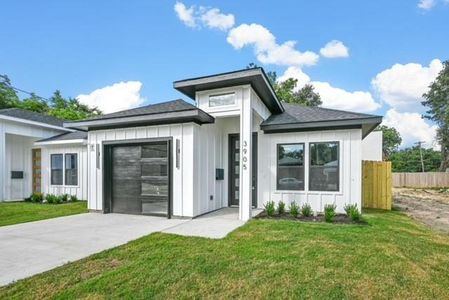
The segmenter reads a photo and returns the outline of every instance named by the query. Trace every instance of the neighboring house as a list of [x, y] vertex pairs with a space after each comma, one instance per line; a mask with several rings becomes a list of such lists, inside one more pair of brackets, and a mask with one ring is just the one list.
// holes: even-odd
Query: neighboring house
[[173, 82], [174, 88], [195, 101], [196, 107], [180, 99], [100, 116], [93, 119], [64, 123], [65, 127], [78, 131], [41, 140], [34, 145], [42, 149], [42, 169], [49, 172], [42, 172], [42, 190], [46, 193], [77, 193], [79, 198], [87, 198], [89, 209], [94, 211], [186, 217], [193, 217], [228, 206], [238, 206], [240, 219], [249, 220], [252, 208], [262, 208], [266, 201], [308, 203], [319, 213], [327, 203], [335, 203], [340, 213], [346, 203], [354, 203], [361, 207], [361, 171], [363, 140], [383, 119], [379, 116], [283, 103], [276, 96], [262, 68], [256, 68]]
[[32, 191], [41, 191], [40, 165], [41, 153], [38, 147], [34, 147], [34, 142], [40, 139], [46, 138], [63, 133], [73, 131], [63, 127], [63, 121], [53, 117], [15, 108], [8, 109], [0, 109], [0, 201], [15, 200], [22, 200], [30, 195]]

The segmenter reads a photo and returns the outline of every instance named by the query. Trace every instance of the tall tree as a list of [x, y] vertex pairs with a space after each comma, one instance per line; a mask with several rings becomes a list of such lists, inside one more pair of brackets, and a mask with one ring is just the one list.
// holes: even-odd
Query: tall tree
[[425, 118], [433, 121], [438, 125], [437, 134], [437, 139], [441, 147], [441, 158], [440, 171], [446, 171], [449, 167], [449, 61], [445, 61], [443, 64], [443, 68], [435, 80], [430, 86], [428, 92], [423, 95], [425, 100], [421, 103], [428, 108], [424, 117]]
[[77, 99], [71, 98], [65, 99], [59, 90], [56, 90], [53, 95], [50, 99], [50, 109], [48, 114], [65, 120], [77, 120], [84, 119], [96, 116], [102, 113], [99, 109], [95, 108], [91, 108], [86, 105], [80, 103]]
[[387, 158], [388, 159], [391, 155], [394, 152], [398, 150], [398, 148], [402, 141], [402, 139], [398, 131], [393, 127], [389, 127], [385, 125], [380, 125], [375, 129], [382, 131], [383, 137], [383, 142], [382, 149], [383, 147], [383, 152]]
[[[298, 80], [293, 78], [288, 78], [287, 80], [281, 81], [278, 80], [277, 73], [273, 71], [267, 72], [267, 76], [269, 80], [272, 85], [277, 96], [283, 101], [289, 103], [293, 103], [302, 105], [307, 106], [318, 106], [322, 105], [321, 97], [314, 89], [313, 85], [309, 84], [304, 85], [301, 89], [297, 90]], [[258, 67], [255, 63], [249, 63], [246, 68], [249, 69]]]
[[11, 85], [10, 78], [6, 75], [0, 75], [0, 109], [17, 107], [18, 106], [20, 102], [19, 97], [18, 97], [16, 92]]
[[30, 97], [22, 100], [20, 104], [17, 106], [23, 109], [32, 111], [40, 113], [48, 113], [49, 109], [50, 109], [46, 101], [40, 97], [32, 93]]
[[[392, 163], [392, 168], [393, 172], [422, 172], [420, 151], [419, 147], [414, 147], [410, 148], [402, 149], [391, 154], [390, 159]], [[441, 158], [441, 153], [432, 149], [422, 149], [423, 160], [424, 164], [424, 172], [436, 171], [439, 169]]]

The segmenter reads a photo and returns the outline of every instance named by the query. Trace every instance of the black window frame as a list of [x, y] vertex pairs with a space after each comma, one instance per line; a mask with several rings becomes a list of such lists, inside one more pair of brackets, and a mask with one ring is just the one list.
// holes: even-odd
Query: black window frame
[[[305, 180], [306, 182], [305, 174], [306, 164], [305, 166], [306, 150], [306, 145], [304, 142], [300, 143], [295, 142], [293, 143], [277, 143], [276, 146], [276, 190], [279, 191], [298, 191], [302, 192], [306, 190], [306, 185]], [[303, 188], [301, 189], [285, 189], [279, 188], [279, 150], [281, 146], [285, 146], [288, 145], [301, 145], [303, 150], [303, 157], [302, 170], [303, 183]]]
[[[61, 153], [53, 153], [55, 154], [50, 154], [50, 184], [53, 186], [63, 186], [64, 184], [64, 155]], [[60, 156], [62, 160], [61, 165], [62, 163], [61, 170], [61, 183], [54, 183], [53, 180], [53, 171], [56, 170], [60, 170], [58, 169], [53, 168], [53, 157], [57, 157], [55, 156]]]
[[[63, 167], [64, 171], [64, 185], [67, 186], [78, 186], [79, 180], [79, 172], [78, 153], [64, 153], [64, 163]], [[67, 181], [67, 165], [66, 160], [68, 155], [72, 155], [75, 156], [75, 166], [77, 167], [73, 168], [76, 170], [76, 183], [74, 184], [68, 184]], [[68, 170], [72, 170], [74, 169], [70, 169]]]
[[[319, 141], [317, 142], [309, 142], [308, 153], [309, 158], [308, 163], [309, 161], [308, 168], [308, 185], [309, 191], [318, 192], [340, 192], [341, 185], [340, 166], [340, 142], [338, 141]], [[313, 189], [311, 185], [312, 185], [311, 175], [312, 165], [312, 151], [311, 149], [313, 144], [336, 144], [337, 146], [337, 189], [333, 190]]]

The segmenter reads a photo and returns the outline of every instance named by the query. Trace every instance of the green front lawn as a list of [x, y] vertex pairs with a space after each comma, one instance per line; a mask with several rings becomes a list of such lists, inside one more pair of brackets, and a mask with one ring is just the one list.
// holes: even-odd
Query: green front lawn
[[0, 289], [0, 298], [28, 299], [33, 298], [83, 298], [87, 299], [130, 298], [255, 298], [379, 298], [412, 298], [449, 299], [449, 236], [436, 233], [397, 212], [371, 212], [364, 215], [369, 225], [347, 225], [319, 224], [271, 220], [253, 220], [221, 240], [187, 237], [159, 233], [150, 235], [127, 244], [16, 283]]
[[66, 203], [56, 205], [31, 203], [27, 202], [22, 202], [0, 203], [0, 226], [10, 225], [15, 224], [40, 220], [88, 212], [87, 211], [87, 201], [78, 201], [80, 202]]

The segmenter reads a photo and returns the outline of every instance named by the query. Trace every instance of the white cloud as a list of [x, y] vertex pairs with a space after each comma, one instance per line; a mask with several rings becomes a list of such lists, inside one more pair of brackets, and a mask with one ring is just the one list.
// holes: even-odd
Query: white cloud
[[343, 42], [337, 40], [333, 40], [329, 42], [324, 46], [324, 47], [320, 49], [320, 54], [325, 57], [327, 58], [331, 58], [348, 57], [349, 55], [349, 50], [343, 43]]
[[178, 17], [185, 25], [189, 27], [194, 28], [200, 27], [201, 24], [209, 28], [213, 29], [217, 29], [221, 30], [226, 31], [234, 26], [235, 22], [235, 18], [233, 14], [222, 14], [218, 8], [208, 8], [201, 6], [199, 8], [193, 5], [188, 8], [181, 2], [176, 2], [174, 9]]
[[381, 72], [372, 80], [372, 88], [378, 93], [382, 100], [398, 110], [402, 111], [409, 110], [422, 110], [422, 106], [420, 102], [422, 101], [422, 96], [428, 89], [430, 83], [434, 81], [436, 77], [442, 68], [441, 60], [435, 59], [431, 61], [428, 67], [426, 67], [416, 63], [403, 64], [395, 64], [392, 67]]
[[203, 14], [202, 14], [200, 18], [201, 20], [205, 25], [206, 26], [210, 28], [214, 28], [225, 31], [233, 27], [235, 23], [235, 18], [233, 14], [222, 14], [218, 8], [213, 8], [208, 10]]
[[433, 125], [429, 125], [421, 116], [419, 113], [409, 112], [400, 113], [394, 109], [389, 109], [384, 118], [383, 124], [392, 127], [396, 128], [399, 132], [402, 138], [402, 142], [401, 147], [408, 147], [413, 146], [413, 144], [419, 141], [425, 141], [424, 147], [428, 148], [430, 147], [438, 149], [439, 147], [435, 140], [437, 126]]
[[174, 4], [174, 9], [179, 19], [187, 26], [192, 27], [192, 28], [197, 26], [196, 22], [196, 18], [194, 14], [195, 10], [194, 5], [189, 8], [187, 8], [184, 4], [180, 2], [176, 2], [175, 6]]
[[278, 44], [274, 35], [265, 27], [259, 24], [242, 24], [229, 31], [227, 39], [228, 43], [232, 45], [236, 49], [240, 49], [246, 46], [253, 46], [256, 57], [259, 61], [265, 64], [286, 65], [294, 65], [298, 66], [307, 65], [315, 65], [320, 57], [315, 53], [310, 51], [302, 52], [295, 49], [296, 41], [288, 41], [282, 44]]
[[426, 10], [430, 10], [435, 4], [435, 0], [420, 0], [417, 5], [420, 9]]
[[307, 83], [312, 84], [320, 95], [323, 103], [323, 107], [361, 112], [373, 112], [382, 106], [374, 100], [370, 92], [360, 91], [349, 92], [343, 89], [332, 86], [329, 82], [311, 81], [309, 76], [303, 72], [299, 67], [290, 67], [277, 79], [280, 81], [284, 81], [289, 78], [293, 78], [298, 80], [297, 90], [301, 88]]
[[297, 79], [297, 83], [296, 90], [300, 89], [301, 88], [306, 84], [310, 82], [310, 77], [301, 70], [300, 68], [296, 67], [288, 67], [286, 71], [282, 74], [284, 75], [279, 76], [278, 81], [281, 82], [291, 78]]
[[139, 81], [128, 81], [126, 82], [120, 82], [95, 90], [89, 94], [81, 94], [76, 97], [80, 102], [91, 107], [97, 107], [104, 113], [109, 113], [136, 107], [142, 104], [144, 100], [140, 95], [140, 91], [142, 87], [142, 83]]

